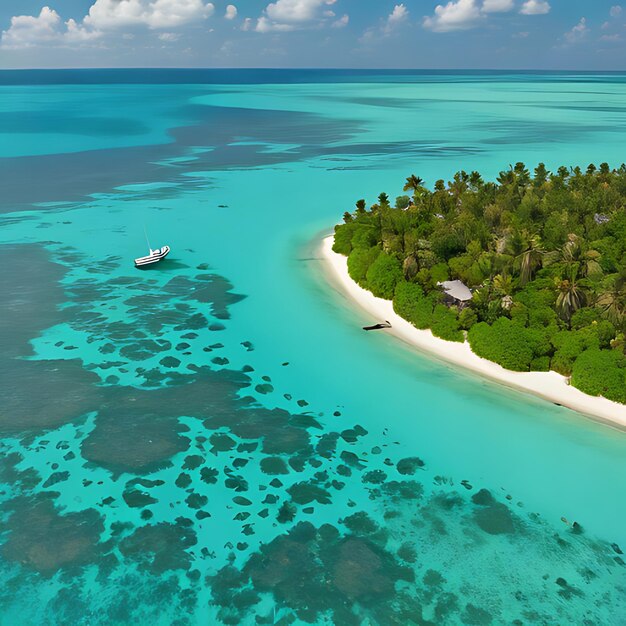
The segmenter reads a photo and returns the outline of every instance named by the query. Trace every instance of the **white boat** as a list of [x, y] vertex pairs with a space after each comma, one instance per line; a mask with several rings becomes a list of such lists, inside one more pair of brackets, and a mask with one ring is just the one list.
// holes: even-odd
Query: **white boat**
[[146, 256], [135, 259], [135, 267], [141, 267], [151, 265], [159, 262], [165, 258], [170, 252], [170, 247], [166, 245], [159, 249], [154, 250], [150, 249], [150, 254]]

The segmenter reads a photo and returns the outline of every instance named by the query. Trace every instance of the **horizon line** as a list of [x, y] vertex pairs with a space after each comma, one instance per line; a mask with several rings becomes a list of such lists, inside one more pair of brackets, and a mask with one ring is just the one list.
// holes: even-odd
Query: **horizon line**
[[626, 69], [616, 70], [585, 69], [533, 68], [398, 68], [390, 67], [382, 68], [368, 67], [364, 68], [354, 67], [225, 67], [165, 66], [112, 66], [108, 67], [34, 67], [22, 68], [18, 67], [0, 68], [0, 72], [35, 71], [157, 71], [175, 70], [196, 71], [343, 71], [366, 72], [495, 72], [518, 73], [528, 72], [541, 73], [589, 73], [626, 74]]

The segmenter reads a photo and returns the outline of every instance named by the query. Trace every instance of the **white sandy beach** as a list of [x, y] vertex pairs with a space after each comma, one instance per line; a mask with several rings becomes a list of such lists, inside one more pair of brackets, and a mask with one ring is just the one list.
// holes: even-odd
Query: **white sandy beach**
[[418, 329], [395, 313], [392, 302], [377, 297], [354, 282], [349, 276], [347, 266], [347, 258], [332, 251], [334, 236], [324, 238], [321, 248], [322, 258], [327, 266], [328, 273], [342, 294], [356, 303], [372, 317], [371, 324], [387, 320], [392, 324], [392, 328], [386, 332], [423, 352], [433, 355], [445, 361], [471, 370], [492, 380], [521, 391], [529, 392], [551, 402], [559, 404], [601, 421], [626, 429], [626, 406], [600, 397], [592, 397], [569, 385], [567, 378], [555, 372], [516, 372], [510, 371], [473, 353], [468, 343], [450, 342], [434, 337], [430, 331]]

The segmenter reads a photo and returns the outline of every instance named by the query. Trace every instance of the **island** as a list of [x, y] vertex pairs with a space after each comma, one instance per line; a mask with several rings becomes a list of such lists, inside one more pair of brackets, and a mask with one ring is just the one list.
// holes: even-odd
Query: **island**
[[403, 192], [393, 203], [384, 192], [370, 208], [360, 199], [353, 211], [346, 212], [323, 250], [345, 292], [358, 301], [368, 312], [392, 323], [392, 331], [421, 348], [517, 388], [524, 389], [593, 416], [626, 426], [626, 165], [614, 170], [606, 163], [584, 169], [563, 167], [552, 173], [541, 163], [532, 172], [521, 162], [500, 173], [495, 182], [486, 182], [478, 172], [459, 171], [451, 181], [437, 180], [432, 191], [415, 174], [406, 179]]

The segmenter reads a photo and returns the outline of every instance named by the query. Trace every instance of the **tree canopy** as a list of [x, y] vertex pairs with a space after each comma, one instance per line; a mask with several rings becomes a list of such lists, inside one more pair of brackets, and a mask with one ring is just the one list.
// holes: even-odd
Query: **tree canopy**
[[[344, 213], [344, 223], [336, 227], [334, 250], [348, 256], [348, 268], [353, 279], [380, 296], [393, 300], [396, 311], [419, 328], [430, 328], [436, 336], [459, 342], [467, 338], [475, 353], [516, 371], [553, 369], [571, 378], [572, 384], [589, 393], [626, 404], [626, 165], [613, 170], [605, 163], [584, 169], [561, 167], [553, 173], [540, 163], [532, 174], [522, 162], [500, 173], [495, 182], [486, 182], [478, 172], [457, 172], [451, 181], [437, 180], [431, 192], [417, 175], [408, 176], [400, 188], [412, 196], [399, 196], [392, 208], [387, 193], [381, 193], [373, 206], [360, 199], [355, 210]], [[444, 306], [444, 295], [437, 283], [448, 280], [461, 280], [473, 291], [472, 301], [459, 306]]]

